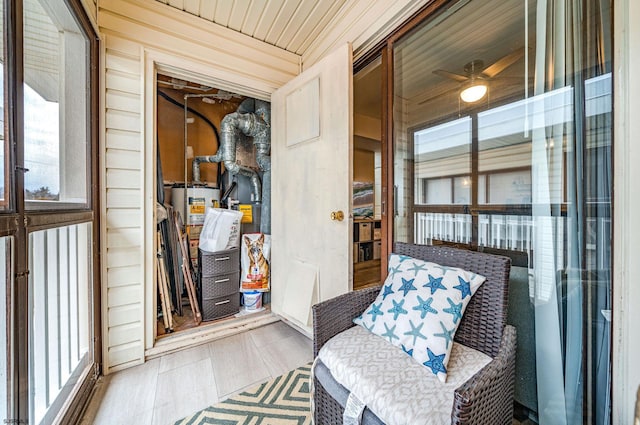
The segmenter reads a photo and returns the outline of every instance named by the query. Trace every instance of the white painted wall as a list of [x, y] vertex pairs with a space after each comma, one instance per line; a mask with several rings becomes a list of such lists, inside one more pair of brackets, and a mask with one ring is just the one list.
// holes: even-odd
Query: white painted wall
[[640, 355], [640, 337], [637, 326], [640, 321], [640, 286], [637, 278], [640, 274], [640, 263], [638, 259], [640, 252], [640, 222], [637, 218], [637, 213], [640, 209], [640, 193], [635, 185], [640, 179], [640, 146], [638, 139], [640, 132], [640, 97], [640, 80], [636, 77], [640, 64], [640, 2], [632, 0], [614, 0], [614, 7], [614, 152], [614, 196], [613, 239], [614, 274], [613, 291], [614, 295], [613, 334], [613, 424], [631, 424], [640, 380], [640, 366], [637, 361]]

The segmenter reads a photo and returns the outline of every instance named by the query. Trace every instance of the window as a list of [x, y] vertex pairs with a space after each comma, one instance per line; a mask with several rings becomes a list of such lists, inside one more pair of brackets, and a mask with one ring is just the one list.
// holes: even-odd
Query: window
[[6, 68], [4, 65], [6, 61], [4, 49], [5, 29], [5, 12], [4, 3], [0, 1], [0, 47], [0, 75], [0, 122], [2, 130], [0, 133], [0, 137], [2, 141], [2, 148], [0, 151], [0, 211], [5, 210], [9, 208], [10, 195], [9, 191], [10, 185], [8, 180], [9, 176], [7, 164], [9, 157], [8, 153], [10, 147], [7, 139], [5, 121], [6, 98], [5, 89]]
[[0, 323], [5, 324], [0, 329], [0, 418], [6, 418], [9, 398], [7, 391], [9, 379], [7, 348], [9, 347], [7, 329], [8, 309], [7, 296], [7, 289], [10, 283], [6, 276], [9, 276], [7, 267], [11, 267], [10, 255], [11, 237], [0, 237], [0, 299], [5, 301], [0, 307]]
[[93, 271], [91, 245], [93, 237], [92, 215], [79, 212], [89, 206], [91, 167], [89, 154], [92, 148], [89, 101], [91, 80], [89, 72], [90, 48], [88, 36], [70, 5], [62, 0], [23, 0], [23, 41], [24, 81], [23, 86], [24, 128], [24, 210], [50, 211], [73, 210], [79, 211], [54, 214], [56, 224], [44, 224], [44, 229], [27, 229], [29, 300], [29, 423], [52, 423], [93, 362], [90, 340]]
[[[10, 298], [6, 295], [10, 293], [12, 272], [11, 249], [10, 251], [12, 237], [8, 235], [0, 235], [0, 301], [0, 324], [3, 324], [0, 328], [0, 418], [6, 418], [10, 401], [8, 390], [10, 382], [9, 358], [10, 337], [11, 333], [7, 325], [10, 311]], [[9, 147], [5, 122], [5, 114], [7, 98], [5, 94], [5, 85], [6, 61], [4, 49], [6, 21], [4, 3], [0, 1], [0, 47], [0, 84], [0, 122], [1, 126], [0, 137], [2, 141], [0, 152], [0, 213], [6, 213], [10, 208], [9, 202], [10, 196], [7, 167]]]
[[[604, 0], [569, 1], [449, 1], [425, 19], [399, 31], [397, 39], [390, 40], [392, 52], [388, 69], [392, 70], [393, 154], [393, 241], [429, 244], [465, 244], [469, 248], [502, 253], [512, 257], [513, 292], [521, 295], [513, 309], [523, 318], [524, 333], [519, 331], [520, 374], [517, 378], [516, 401], [542, 424], [569, 423], [610, 423], [610, 362], [612, 149], [611, 2]], [[473, 101], [461, 95], [471, 85], [484, 87]]]
[[55, 208], [59, 208], [65, 204], [86, 204], [88, 174], [86, 141], [88, 137], [88, 42], [79, 25], [64, 2], [51, 0], [25, 0], [23, 4], [24, 34], [24, 146], [25, 166], [28, 170], [25, 175], [25, 199], [29, 201], [27, 208], [52, 208], [51, 203], [56, 202]]
[[0, 0], [3, 42], [0, 52], [2, 86], [1, 95], [4, 149], [1, 153], [0, 206], [0, 296], [5, 302], [0, 313], [0, 323], [6, 324], [0, 331], [0, 399], [7, 401], [0, 407], [0, 420], [9, 423], [74, 423], [79, 413], [78, 406], [87, 399], [95, 381], [100, 352], [96, 350], [95, 314], [99, 305], [96, 254], [92, 248], [99, 226], [94, 210], [97, 196], [91, 189], [97, 186], [94, 156], [97, 145], [97, 131], [94, 118], [97, 114], [97, 37], [80, 0]]

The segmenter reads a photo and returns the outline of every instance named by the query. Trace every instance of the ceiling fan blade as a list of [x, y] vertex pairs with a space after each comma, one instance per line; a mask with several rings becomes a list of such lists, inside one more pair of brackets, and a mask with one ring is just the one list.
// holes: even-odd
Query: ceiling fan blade
[[454, 87], [456, 88], [451, 88], [443, 90], [437, 91], [433, 93], [425, 98], [417, 102], [417, 105], [423, 105], [423, 104], [431, 102], [437, 99], [452, 95], [454, 93], [458, 92], [460, 88]]
[[[523, 83], [525, 79], [524, 76], [499, 76], [492, 79], [490, 80], [493, 82], [501, 82], [510, 81]], [[534, 77], [529, 75], [528, 80], [529, 82], [533, 81]]]
[[483, 75], [489, 78], [492, 78], [519, 60], [524, 54], [524, 48], [520, 48], [496, 61], [491, 65], [485, 68], [482, 72]]
[[469, 77], [444, 70], [440, 69], [436, 70], [434, 70], [433, 73], [442, 77], [452, 79], [456, 81], [463, 82], [468, 81]]

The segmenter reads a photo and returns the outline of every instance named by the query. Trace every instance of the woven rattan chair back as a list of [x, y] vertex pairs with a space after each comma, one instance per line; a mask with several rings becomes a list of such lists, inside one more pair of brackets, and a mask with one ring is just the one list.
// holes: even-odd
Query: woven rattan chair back
[[466, 309], [461, 322], [455, 335], [455, 341], [462, 344], [478, 350], [492, 357], [496, 356], [499, 350], [507, 315], [508, 291], [508, 285], [511, 260], [507, 257], [449, 247], [439, 246], [416, 245], [403, 243], [395, 243], [394, 253], [400, 254], [450, 267], [456, 267], [485, 276], [486, 280], [473, 296]]

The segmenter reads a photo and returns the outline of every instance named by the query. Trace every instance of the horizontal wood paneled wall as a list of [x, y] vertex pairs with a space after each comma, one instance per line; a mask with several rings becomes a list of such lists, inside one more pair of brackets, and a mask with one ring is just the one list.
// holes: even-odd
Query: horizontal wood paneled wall
[[101, 253], [106, 254], [103, 263], [103, 287], [102, 300], [103, 322], [103, 357], [105, 373], [143, 362], [144, 358], [144, 302], [142, 190], [144, 182], [143, 177], [142, 77], [141, 78], [143, 49], [138, 44], [113, 36], [105, 36], [104, 41], [104, 139], [101, 151], [103, 163], [102, 202], [102, 227], [105, 234]]
[[153, 239], [147, 235], [155, 234], [153, 214], [147, 210], [153, 203], [153, 192], [155, 139], [149, 122], [154, 120], [153, 94], [144, 92], [150, 90], [149, 60], [156, 60], [159, 67], [186, 68], [186, 75], [193, 73], [229, 87], [244, 87], [246, 94], [269, 98], [271, 92], [299, 73], [301, 57], [185, 13], [175, 13], [175, 9], [152, 0], [101, 0], [98, 5], [98, 20], [103, 42], [102, 72], [103, 106], [103, 133], [101, 139], [101, 178], [102, 252], [105, 259], [102, 264], [103, 357], [105, 374], [145, 362], [145, 349], [152, 347], [154, 335], [149, 331], [155, 318], [153, 307]]
[[300, 56], [286, 51], [189, 14], [176, 12], [176, 9], [153, 0], [101, 0], [99, 4], [99, 23], [102, 31], [134, 40], [146, 48], [155, 50], [198, 62], [210, 67], [212, 77], [223, 76], [233, 83], [242, 84], [268, 94], [300, 72]]

